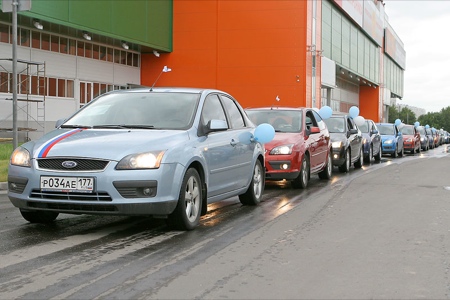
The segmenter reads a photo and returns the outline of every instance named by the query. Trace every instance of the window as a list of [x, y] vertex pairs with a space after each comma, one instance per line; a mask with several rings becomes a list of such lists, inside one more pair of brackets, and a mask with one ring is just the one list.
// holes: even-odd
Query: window
[[224, 96], [219, 97], [221, 98], [224, 104], [225, 108], [228, 113], [230, 118], [231, 128], [236, 129], [242, 128], [245, 127], [245, 124], [241, 113], [239, 109], [234, 101], [228, 97]]
[[79, 41], [77, 44], [78, 48], [77, 46], [77, 56], [83, 57], [85, 56], [84, 49], [84, 44], [86, 43], [82, 42]]
[[41, 36], [41, 49], [44, 50], [50, 50], [50, 35], [45, 33], [42, 33]]
[[30, 45], [30, 30], [26, 29], [20, 29], [19, 33], [20, 35], [19, 39], [18, 44], [25, 47], [29, 47]]
[[201, 121], [204, 126], [207, 126], [209, 121], [213, 119], [226, 121], [226, 117], [221, 104], [217, 95], [213, 94], [209, 94], [205, 100], [205, 103], [203, 108], [202, 113]]
[[62, 79], [58, 79], [57, 82], [58, 87], [57, 91], [58, 97], [66, 97], [66, 80]]
[[11, 42], [10, 41], [10, 36], [9, 29], [10, 31], [10, 26], [4, 24], [0, 24], [0, 42], [7, 43]]
[[40, 49], [40, 32], [33, 31], [32, 34], [32, 48], [39, 49]]
[[55, 78], [48, 78], [48, 96], [57, 96], [57, 79]]
[[58, 36], [51, 36], [51, 44], [50, 48], [52, 52], [59, 52], [59, 47], [60, 41], [58, 40], [60, 40]]

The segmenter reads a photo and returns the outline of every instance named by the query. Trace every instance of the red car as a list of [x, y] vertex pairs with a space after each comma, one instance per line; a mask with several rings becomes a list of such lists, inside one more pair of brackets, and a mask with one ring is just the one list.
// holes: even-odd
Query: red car
[[404, 149], [405, 152], [409, 151], [411, 154], [420, 153], [421, 151], [421, 138], [420, 134], [418, 130], [415, 126], [411, 125], [405, 125], [399, 130], [402, 134], [403, 139]]
[[275, 128], [275, 138], [270, 142], [265, 144], [266, 180], [289, 180], [295, 188], [306, 188], [311, 175], [316, 174], [322, 179], [329, 179], [332, 174], [331, 146], [330, 135], [326, 125], [316, 110], [309, 108], [266, 107], [260, 108], [246, 109], [246, 113], [255, 124], [269, 123]]

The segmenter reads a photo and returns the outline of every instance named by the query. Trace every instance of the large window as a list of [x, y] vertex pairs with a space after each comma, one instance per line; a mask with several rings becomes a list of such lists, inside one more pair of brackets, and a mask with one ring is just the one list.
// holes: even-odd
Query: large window
[[[137, 51], [124, 50], [119, 48], [115, 48], [86, 41], [73, 39], [66, 37], [26, 28], [18, 28], [18, 45], [25, 47], [30, 47], [43, 50], [62, 53], [62, 54], [75, 55], [86, 58], [111, 62], [136, 67], [140, 67], [140, 55]], [[11, 26], [0, 22], [0, 42], [7, 43], [12, 43], [11, 33]]]

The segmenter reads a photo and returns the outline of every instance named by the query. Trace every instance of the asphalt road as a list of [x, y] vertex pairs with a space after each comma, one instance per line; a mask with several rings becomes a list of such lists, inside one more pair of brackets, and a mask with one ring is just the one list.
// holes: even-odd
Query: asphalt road
[[0, 299], [357, 299], [450, 299], [450, 177], [449, 173], [450, 163], [446, 145], [422, 154], [394, 159], [385, 156], [380, 163], [373, 163], [358, 170], [352, 168], [348, 174], [342, 174], [335, 170], [331, 181], [322, 181], [315, 176], [306, 190], [296, 190], [285, 184], [267, 184], [263, 203], [256, 207], [244, 207], [234, 198], [209, 206], [209, 213], [203, 217], [200, 226], [191, 232], [169, 231], [163, 220], [140, 218], [61, 215], [54, 224], [49, 226], [27, 223], [10, 203], [4, 191], [0, 191]]

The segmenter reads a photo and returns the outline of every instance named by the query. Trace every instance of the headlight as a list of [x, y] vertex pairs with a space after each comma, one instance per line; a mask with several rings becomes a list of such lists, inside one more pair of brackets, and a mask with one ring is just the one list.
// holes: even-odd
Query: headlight
[[422, 136], [420, 140], [423, 142], [424, 140], [424, 138]]
[[365, 138], [363, 138], [362, 143], [365, 144], [369, 141]]
[[15, 149], [12, 154], [10, 160], [11, 165], [22, 166], [27, 167], [31, 167], [31, 164], [30, 155], [29, 151], [24, 148], [20, 147], [19, 147]]
[[155, 151], [153, 152], [149, 152], [132, 154], [125, 157], [120, 161], [116, 167], [117, 170], [122, 170], [145, 169], [155, 169], [159, 168], [162, 159], [165, 151]]
[[287, 145], [279, 146], [274, 148], [270, 151], [270, 155], [287, 155], [292, 153], [293, 144], [289, 144], [291, 145]]
[[386, 144], [392, 144], [393, 142], [393, 140], [387, 140], [382, 143]]
[[339, 142], [332, 142], [332, 148], [341, 148], [343, 144], [342, 141], [337, 141]]

